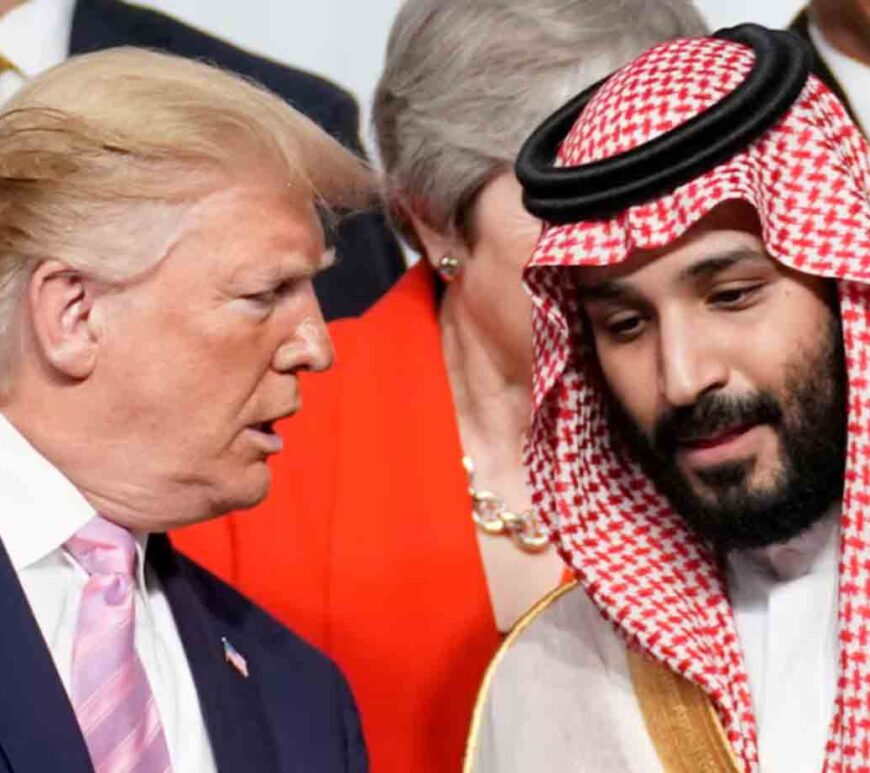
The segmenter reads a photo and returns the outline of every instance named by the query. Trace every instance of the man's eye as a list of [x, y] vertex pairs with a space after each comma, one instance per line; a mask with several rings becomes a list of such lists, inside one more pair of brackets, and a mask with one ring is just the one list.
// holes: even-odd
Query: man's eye
[[639, 335], [643, 327], [643, 318], [637, 314], [623, 314], [621, 315], [615, 315], [605, 320], [604, 327], [609, 336], [621, 340], [630, 340]]
[[273, 305], [277, 298], [277, 294], [275, 290], [270, 290], [261, 292], [243, 295], [243, 299], [257, 305], [264, 306]]
[[293, 290], [295, 283], [291, 281], [286, 281], [268, 290], [241, 296], [246, 300], [258, 306], [263, 307], [273, 306], [281, 299], [289, 294]]
[[754, 300], [762, 285], [757, 283], [749, 285], [738, 285], [725, 287], [714, 290], [709, 297], [709, 302], [713, 305], [721, 308], [732, 309], [739, 309], [748, 305]]

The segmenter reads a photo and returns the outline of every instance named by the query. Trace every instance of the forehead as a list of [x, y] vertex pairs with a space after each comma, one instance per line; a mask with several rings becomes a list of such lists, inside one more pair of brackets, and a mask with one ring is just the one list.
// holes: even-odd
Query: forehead
[[229, 187], [212, 193], [193, 206], [183, 224], [183, 236], [207, 238], [220, 234], [231, 235], [241, 231], [249, 238], [272, 240], [278, 243], [295, 243], [302, 247], [323, 245], [323, 232], [312, 201], [308, 198], [295, 196], [288, 188], [278, 185], [267, 184], [262, 186], [244, 185]]
[[580, 288], [589, 291], [616, 283], [641, 286], [681, 276], [695, 264], [718, 260], [721, 267], [738, 257], [754, 257], [773, 263], [766, 253], [757, 214], [751, 206], [742, 202], [727, 202], [716, 207], [675, 241], [657, 249], [635, 250], [621, 263], [608, 266], [584, 266], [576, 268], [576, 281]]
[[227, 188], [210, 194], [193, 206], [182, 221], [179, 237], [165, 263], [188, 264], [187, 268], [226, 277], [255, 267], [307, 271], [317, 270], [324, 258], [325, 247], [323, 231], [312, 201], [301, 201], [280, 185], [256, 186], [246, 185]]

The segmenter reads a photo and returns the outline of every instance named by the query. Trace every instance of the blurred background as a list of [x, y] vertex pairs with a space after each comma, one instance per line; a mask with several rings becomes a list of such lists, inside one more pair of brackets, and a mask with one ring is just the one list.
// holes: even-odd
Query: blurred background
[[[389, 26], [401, 0], [318, 0], [312, 3], [293, 2], [289, 0], [217, 0], [139, 0], [137, 4], [156, 8], [246, 48], [287, 64], [316, 72], [337, 82], [353, 92], [360, 102], [366, 142], [371, 149], [371, 137], [368, 127], [368, 106], [379, 71]], [[776, 27], [786, 26], [804, 3], [797, 0], [696, 0], [696, 4], [714, 29], [744, 21], [753, 21]]]

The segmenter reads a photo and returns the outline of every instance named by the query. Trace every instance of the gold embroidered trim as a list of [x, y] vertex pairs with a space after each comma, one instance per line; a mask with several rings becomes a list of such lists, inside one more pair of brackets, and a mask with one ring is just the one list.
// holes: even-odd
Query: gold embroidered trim
[[487, 668], [477, 695], [473, 711], [471, 724], [467, 741], [463, 765], [463, 773], [474, 773], [474, 762], [479, 742], [480, 726], [493, 675], [502, 658], [509, 648], [521, 634], [538, 616], [566, 593], [578, 586], [577, 580], [573, 580], [560, 586], [534, 604], [515, 624], [500, 646]]
[[[741, 773], [742, 769], [730, 746], [715, 709], [703, 690], [645, 655], [627, 649], [627, 659], [630, 675], [647, 730], [666, 773]], [[486, 670], [476, 699], [463, 762], [463, 773], [474, 773], [474, 762], [479, 745], [483, 714], [494, 674], [506, 652], [535, 619], [565, 594], [576, 588], [578, 584], [576, 580], [559, 587], [540, 600], [520, 618], [500, 646]]]
[[735, 756], [711, 700], [701, 688], [644, 654], [628, 649], [627, 659], [634, 689], [648, 733], [655, 747], [665, 773], [740, 773], [742, 769]]

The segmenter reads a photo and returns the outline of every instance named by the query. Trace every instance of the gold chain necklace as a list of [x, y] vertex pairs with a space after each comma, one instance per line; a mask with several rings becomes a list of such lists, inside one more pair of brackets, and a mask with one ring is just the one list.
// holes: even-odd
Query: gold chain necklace
[[506, 534], [523, 552], [536, 553], [546, 550], [549, 544], [549, 539], [543, 527], [532, 508], [516, 513], [508, 509], [503, 499], [494, 492], [476, 489], [474, 485], [474, 476], [475, 468], [473, 460], [468, 456], [462, 456], [462, 464], [468, 475], [469, 484], [468, 492], [472, 500], [472, 518], [479, 528], [489, 535]]

